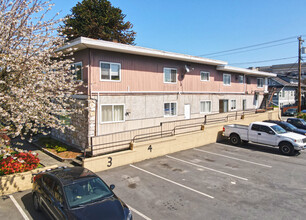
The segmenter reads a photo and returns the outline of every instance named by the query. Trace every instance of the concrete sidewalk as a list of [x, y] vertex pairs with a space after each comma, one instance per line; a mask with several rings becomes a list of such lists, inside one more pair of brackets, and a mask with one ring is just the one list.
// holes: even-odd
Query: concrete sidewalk
[[38, 158], [40, 159], [40, 163], [45, 166], [57, 165], [60, 166], [74, 166], [69, 163], [67, 163], [61, 162], [46, 154], [40, 150], [34, 145], [25, 140], [22, 140], [19, 138], [15, 139], [14, 139], [10, 142], [12, 142], [12, 147], [16, 147], [20, 149], [34, 152], [38, 153]]

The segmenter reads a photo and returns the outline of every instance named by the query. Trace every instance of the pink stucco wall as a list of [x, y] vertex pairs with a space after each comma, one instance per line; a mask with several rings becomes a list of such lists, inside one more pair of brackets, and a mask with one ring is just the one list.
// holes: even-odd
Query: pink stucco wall
[[[84, 82], [88, 82], [88, 65], [90, 59], [90, 77], [91, 91], [134, 91], [177, 92], [181, 91], [190, 92], [242, 92], [263, 91], [265, 88], [257, 88], [257, 77], [253, 77], [249, 76], [251, 84], [244, 84], [238, 83], [238, 76], [239, 74], [231, 73], [231, 85], [229, 86], [223, 85], [223, 71], [217, 71], [215, 66], [178, 61], [151, 57], [142, 56], [120, 53], [91, 49], [87, 49], [75, 53], [75, 62], [82, 61], [83, 65]], [[121, 81], [100, 81], [100, 61], [119, 63], [121, 64]], [[164, 83], [164, 77], [163, 70], [165, 67], [170, 68], [176, 68], [178, 73], [177, 76], [177, 82], [173, 84]], [[205, 71], [210, 72], [210, 81], [200, 81], [200, 71]], [[186, 64], [190, 65], [191, 72], [185, 74], [183, 80], [181, 76], [185, 72], [184, 67]]]

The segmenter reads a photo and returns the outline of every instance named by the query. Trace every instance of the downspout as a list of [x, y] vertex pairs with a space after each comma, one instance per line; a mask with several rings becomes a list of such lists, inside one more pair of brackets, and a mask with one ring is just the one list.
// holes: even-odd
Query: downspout
[[246, 75], [244, 73], [244, 94], [246, 94]]
[[92, 87], [91, 89], [92, 84], [91, 79], [91, 50], [92, 49], [88, 48], [89, 52], [88, 55], [89, 65], [88, 63], [89, 68], [88, 69], [88, 94], [90, 95], [90, 99], [92, 99], [92, 95], [91, 93]]
[[100, 116], [100, 92], [98, 92], [98, 96], [97, 100], [98, 98], [97, 103], [98, 107], [97, 108], [97, 117], [96, 115], [97, 119], [97, 123], [96, 125], [97, 131], [97, 136], [101, 135], [100, 134], [99, 130]]

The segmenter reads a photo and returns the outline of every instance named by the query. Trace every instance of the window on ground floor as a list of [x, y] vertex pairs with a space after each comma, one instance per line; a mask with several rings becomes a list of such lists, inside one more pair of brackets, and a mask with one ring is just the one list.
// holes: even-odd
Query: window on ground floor
[[173, 102], [169, 103], [164, 103], [164, 116], [176, 116], [177, 114], [177, 103]]
[[200, 104], [200, 113], [210, 113], [211, 111], [211, 101], [201, 101]]
[[124, 121], [124, 105], [101, 105], [101, 121], [102, 123], [107, 122], [119, 122]]
[[231, 100], [231, 110], [236, 110], [236, 100]]

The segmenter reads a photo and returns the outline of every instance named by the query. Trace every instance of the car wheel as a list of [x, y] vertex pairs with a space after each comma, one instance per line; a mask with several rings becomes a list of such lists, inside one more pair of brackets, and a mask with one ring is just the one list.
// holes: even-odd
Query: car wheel
[[240, 139], [239, 135], [235, 134], [231, 134], [233, 135], [230, 135], [230, 141], [232, 144], [237, 146], [238, 145], [241, 143], [241, 139]]
[[289, 143], [285, 142], [286, 143], [281, 143], [279, 147], [279, 152], [280, 150], [281, 154], [286, 155], [293, 155], [294, 151], [294, 147]]
[[34, 208], [36, 211], [40, 211], [41, 210], [40, 207], [39, 199], [36, 193], [34, 193], [33, 196], [33, 204]]

